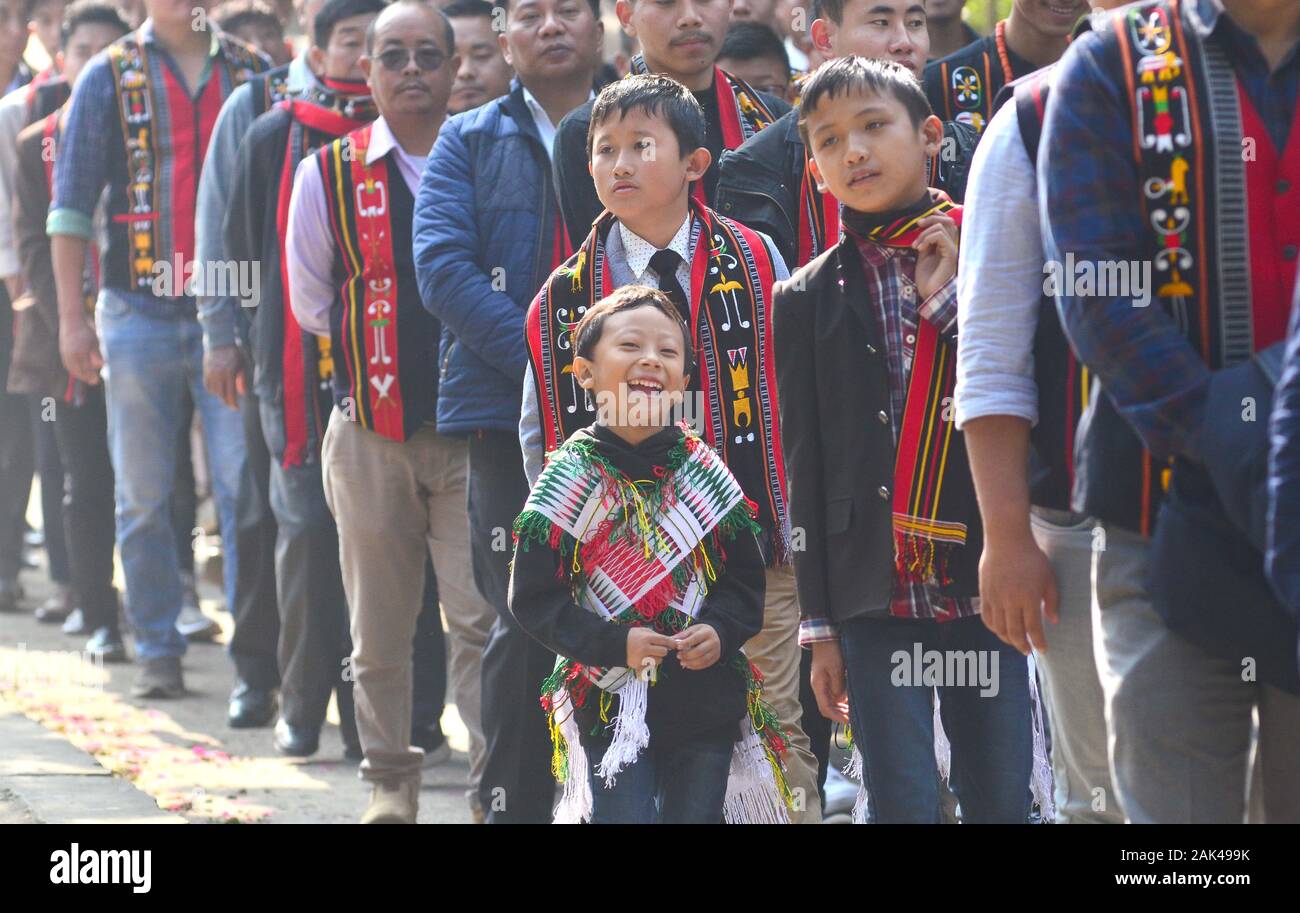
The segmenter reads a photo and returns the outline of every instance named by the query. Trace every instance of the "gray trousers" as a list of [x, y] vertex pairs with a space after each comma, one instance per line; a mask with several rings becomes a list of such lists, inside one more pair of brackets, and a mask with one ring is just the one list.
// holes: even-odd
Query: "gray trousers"
[[1051, 735], [1051, 750], [1057, 823], [1123, 823], [1124, 819], [1112, 782], [1107, 753], [1107, 735], [1103, 693], [1094, 656], [1092, 613], [1091, 571], [1094, 521], [1064, 512], [1035, 507], [1031, 515], [1031, 529], [1037, 544], [1051, 562], [1058, 589], [1058, 623], [1043, 622], [1047, 651], [1035, 653]]
[[[1105, 699], [1111, 766], [1121, 805], [1129, 821], [1136, 823], [1240, 823], [1246, 819], [1248, 789], [1257, 793], [1264, 822], [1300, 822], [1300, 697], [1248, 679], [1243, 663], [1214, 658], [1167, 629], [1149, 601], [1144, 581], [1150, 543], [1136, 535], [1108, 525], [1093, 555], [1094, 645]], [[1251, 783], [1252, 765], [1260, 782]]]

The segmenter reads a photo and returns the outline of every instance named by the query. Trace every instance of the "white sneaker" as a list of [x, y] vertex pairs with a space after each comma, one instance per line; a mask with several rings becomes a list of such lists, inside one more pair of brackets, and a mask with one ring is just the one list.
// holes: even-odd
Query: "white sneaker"
[[191, 642], [203, 642], [213, 640], [221, 629], [219, 624], [204, 614], [198, 606], [183, 605], [176, 623], [176, 627], [179, 633]]

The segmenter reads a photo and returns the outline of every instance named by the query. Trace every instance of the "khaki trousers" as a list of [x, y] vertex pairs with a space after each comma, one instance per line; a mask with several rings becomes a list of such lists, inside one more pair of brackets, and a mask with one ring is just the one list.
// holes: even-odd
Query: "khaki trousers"
[[796, 809], [790, 816], [793, 823], [810, 824], [821, 823], [821, 803], [817, 780], [818, 764], [801, 725], [802, 709], [799, 698], [800, 650], [798, 642], [799, 612], [793, 568], [787, 566], [767, 569], [766, 592], [763, 629], [744, 645], [745, 653], [763, 676], [764, 697], [789, 735], [789, 749], [785, 758], [787, 781], [795, 797]]
[[434, 564], [442, 609], [450, 632], [449, 684], [452, 696], [470, 736], [470, 789], [475, 790], [484, 759], [479, 680], [482, 651], [496, 614], [473, 584], [466, 505], [466, 444], [425, 427], [405, 442], [391, 441], [346, 419], [334, 409], [322, 445], [325, 497], [338, 526], [340, 563], [350, 614], [353, 647], [352, 668], [358, 730], [365, 758], [361, 766], [362, 777], [372, 781], [419, 780], [423, 751], [410, 745], [412, 686], [412, 641], [422, 601], [426, 549]]

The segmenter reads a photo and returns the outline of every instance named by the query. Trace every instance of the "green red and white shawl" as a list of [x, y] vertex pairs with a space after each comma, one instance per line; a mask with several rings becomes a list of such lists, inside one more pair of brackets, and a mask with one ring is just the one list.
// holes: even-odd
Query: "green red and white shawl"
[[[558, 552], [576, 603], [613, 624], [649, 628], [670, 636], [692, 624], [726, 557], [721, 542], [743, 532], [757, 532], [756, 509], [716, 452], [685, 425], [683, 438], [669, 455], [662, 478], [638, 482], [630, 480], [599, 453], [590, 437], [571, 438], [551, 454], [514, 526], [514, 541], [525, 550], [535, 542]], [[650, 680], [624, 667], [597, 668], [560, 657], [552, 675], [543, 683], [541, 701], [548, 718], [554, 749], [552, 771], [565, 788], [555, 822], [574, 823], [591, 818], [592, 802], [587, 760], [573, 712], [598, 692], [602, 719], [613, 724], [612, 737], [598, 771], [608, 784], [650, 744], [645, 717]], [[762, 676], [741, 652], [734, 661], [747, 686], [748, 722], [734, 748], [724, 813], [728, 823], [785, 823], [791, 798], [782, 767], [787, 741], [770, 707], [762, 699]], [[616, 718], [607, 719], [613, 693], [620, 697]]]

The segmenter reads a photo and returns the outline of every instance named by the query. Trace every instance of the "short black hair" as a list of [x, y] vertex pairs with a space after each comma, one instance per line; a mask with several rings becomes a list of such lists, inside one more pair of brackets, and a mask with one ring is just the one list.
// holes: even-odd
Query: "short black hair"
[[[594, 16], [599, 20], [601, 17], [600, 4], [600, 0], [588, 0], [589, 5], [592, 9]], [[501, 4], [508, 15], [510, 7], [510, 0], [501, 0]]]
[[788, 75], [790, 69], [789, 56], [782, 40], [767, 24], [742, 20], [733, 23], [728, 30], [718, 57], [735, 59], [745, 61], [760, 59], [771, 59], [779, 61]]
[[694, 368], [694, 351], [691, 332], [678, 310], [663, 291], [646, 285], [628, 285], [597, 301], [578, 322], [572, 334], [574, 356], [591, 359], [603, 332], [603, 327], [608, 318], [616, 314], [642, 307], [652, 307], [669, 317], [679, 328], [683, 336], [685, 369], [688, 374]]
[[231, 32], [246, 26], [269, 26], [279, 30], [283, 35], [283, 24], [273, 10], [260, 0], [233, 0], [219, 6], [212, 14], [213, 21], [224, 31]]
[[823, 99], [834, 98], [853, 92], [892, 97], [904, 106], [915, 128], [934, 113], [924, 91], [915, 74], [901, 64], [858, 56], [849, 56], [826, 62], [810, 75], [802, 86], [798, 123], [799, 130], [804, 143], [808, 146], [808, 119]]
[[[444, 30], [444, 42], [448, 56], [455, 56], [455, 40], [454, 31], [449, 18], [442, 9], [425, 0], [391, 0], [391, 2], [380, 2], [381, 11], [391, 7], [404, 6], [412, 6], [424, 9], [434, 14], [436, 18], [440, 20]], [[374, 41], [380, 17], [376, 17], [368, 26], [365, 35], [365, 50], [367, 55], [372, 54], [374, 50]]]
[[37, 7], [49, 1], [50, 0], [23, 0], [21, 7], [22, 16], [22, 20], [24, 24], [30, 21]]
[[65, 8], [61, 26], [60, 39], [60, 46], [66, 46], [75, 31], [83, 25], [102, 25], [118, 30], [124, 35], [131, 31], [131, 27], [117, 7], [103, 0], [79, 0]]
[[705, 144], [706, 124], [703, 109], [690, 90], [680, 83], [668, 77], [654, 74], [640, 74], [617, 80], [604, 87], [593, 103], [587, 139], [587, 147], [589, 160], [595, 135], [599, 126], [616, 114], [620, 119], [632, 110], [638, 110], [650, 117], [661, 117], [667, 121], [678, 143], [680, 157], [684, 157]]
[[[822, 18], [829, 19], [837, 24], [842, 24], [844, 10], [849, 0], [814, 0], [812, 8], [813, 19]], [[923, 0], [914, 0], [913, 5], [926, 9]]]
[[497, 6], [484, 0], [452, 0], [454, 1], [442, 7], [442, 11], [448, 19], [461, 18], [492, 18]]
[[324, 49], [329, 43], [334, 29], [340, 21], [356, 16], [381, 12], [388, 5], [382, 0], [328, 0], [313, 21], [312, 41], [314, 46]]

